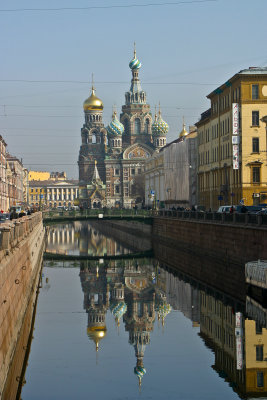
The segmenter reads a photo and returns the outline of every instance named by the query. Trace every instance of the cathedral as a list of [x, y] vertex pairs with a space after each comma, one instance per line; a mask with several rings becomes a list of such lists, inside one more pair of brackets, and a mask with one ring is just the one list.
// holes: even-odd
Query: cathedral
[[105, 127], [103, 121], [103, 103], [96, 95], [94, 85], [92, 85], [91, 94], [89, 98], [85, 100], [83, 105], [85, 120], [81, 132], [81, 143], [78, 162], [79, 170], [79, 204], [84, 208], [91, 208], [116, 207], [131, 208], [143, 202], [145, 197], [145, 187], [143, 174], [145, 161], [155, 152], [166, 145], [166, 135], [168, 131], [168, 125], [162, 118], [160, 108], [153, 121], [150, 106], [146, 101], [146, 94], [142, 89], [139, 74], [141, 63], [137, 58], [134, 48], [134, 56], [129, 64], [132, 74], [130, 90], [125, 93], [125, 103], [122, 107], [122, 111], [119, 118], [114, 110], [109, 126]]

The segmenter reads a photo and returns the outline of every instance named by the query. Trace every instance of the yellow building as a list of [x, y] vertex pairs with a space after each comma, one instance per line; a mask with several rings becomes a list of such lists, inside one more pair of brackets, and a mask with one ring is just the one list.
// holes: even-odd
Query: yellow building
[[29, 181], [40, 181], [49, 180], [50, 178], [50, 172], [36, 171], [29, 171]]
[[[267, 182], [266, 147], [267, 136], [265, 126], [261, 120], [267, 113], [267, 68], [260, 68], [256, 67], [240, 71], [207, 96], [211, 102], [211, 108], [202, 114], [200, 120], [196, 124], [198, 131], [198, 202], [208, 208], [215, 210], [221, 205], [228, 204], [238, 204], [242, 199], [245, 205], [254, 205], [267, 203]], [[235, 125], [233, 110], [237, 109]]]
[[66, 172], [52, 172], [34, 171], [29, 171], [29, 180], [32, 181], [36, 181], [55, 180], [66, 180]]

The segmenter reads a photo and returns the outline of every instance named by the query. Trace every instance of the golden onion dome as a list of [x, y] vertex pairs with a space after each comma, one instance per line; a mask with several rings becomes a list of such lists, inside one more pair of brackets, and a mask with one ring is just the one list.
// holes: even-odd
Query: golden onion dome
[[183, 128], [179, 135], [180, 138], [187, 136], [189, 134], [186, 129], [185, 126], [185, 124], [183, 124]]
[[103, 103], [95, 94], [95, 90], [93, 86], [92, 88], [92, 92], [89, 98], [86, 99], [83, 104], [83, 107], [85, 111], [90, 110], [94, 110], [99, 111], [103, 110], [104, 106], [103, 107]]

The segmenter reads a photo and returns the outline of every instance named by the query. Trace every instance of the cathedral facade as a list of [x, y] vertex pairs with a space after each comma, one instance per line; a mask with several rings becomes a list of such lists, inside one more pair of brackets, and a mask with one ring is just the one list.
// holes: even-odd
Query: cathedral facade
[[129, 64], [132, 74], [130, 90], [125, 93], [125, 103], [122, 107], [122, 111], [118, 120], [117, 113], [113, 112], [112, 120], [106, 128], [103, 122], [103, 102], [96, 96], [94, 87], [92, 84], [91, 95], [83, 104], [85, 119], [81, 132], [82, 143], [80, 149], [78, 162], [79, 170], [79, 198], [80, 206], [87, 208], [119, 207], [132, 208], [137, 204], [144, 202], [145, 194], [145, 186], [143, 172], [145, 160], [151, 157], [153, 153], [166, 145], [166, 135], [168, 131], [168, 124], [162, 119], [160, 109], [156, 114], [153, 122], [150, 106], [146, 101], [146, 94], [142, 89], [139, 77], [139, 71], [142, 63], [137, 59], [135, 49], [134, 56]]

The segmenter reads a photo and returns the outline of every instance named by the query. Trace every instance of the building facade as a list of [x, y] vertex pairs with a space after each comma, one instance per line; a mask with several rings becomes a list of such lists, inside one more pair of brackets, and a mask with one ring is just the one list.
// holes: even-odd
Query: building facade
[[183, 128], [180, 133], [179, 138], [168, 144], [157, 152], [151, 158], [146, 161], [145, 170], [145, 182], [146, 204], [150, 206], [159, 207], [182, 207], [187, 208], [197, 204], [197, 133], [193, 126], [188, 134], [183, 124]]
[[0, 138], [0, 210], [5, 211], [7, 211], [9, 207], [8, 204], [8, 191], [7, 174], [7, 170], [6, 151], [6, 147], [7, 145], [1, 135]]
[[[79, 197], [80, 205], [86, 208], [95, 207], [121, 207], [130, 208], [144, 201], [145, 196], [144, 189], [144, 180], [142, 176], [145, 160], [151, 157], [155, 150], [165, 146], [168, 126], [161, 116], [160, 109], [153, 123], [150, 107], [146, 100], [146, 93], [142, 90], [139, 75], [141, 65], [134, 50], [134, 56], [129, 65], [132, 75], [130, 90], [125, 93], [125, 100], [119, 120], [115, 111], [113, 112], [112, 121], [106, 128], [103, 123], [103, 102], [96, 97], [94, 85], [90, 97], [83, 103], [85, 118], [85, 122], [81, 130], [82, 144], [80, 148], [78, 163], [79, 169]], [[98, 186], [92, 191], [93, 180], [96, 173], [99, 177]]]
[[45, 208], [68, 207], [72, 207], [77, 204], [78, 200], [78, 181], [73, 180], [57, 181], [50, 180], [38, 181], [29, 181], [29, 205], [32, 207]]
[[267, 203], [266, 135], [265, 124], [261, 118], [267, 115], [267, 68], [249, 68], [239, 72], [207, 96], [211, 102], [211, 108], [202, 114], [200, 120], [196, 125], [198, 129], [198, 180], [199, 200], [206, 208], [217, 209], [220, 205], [244, 203], [246, 205], [254, 205]]

